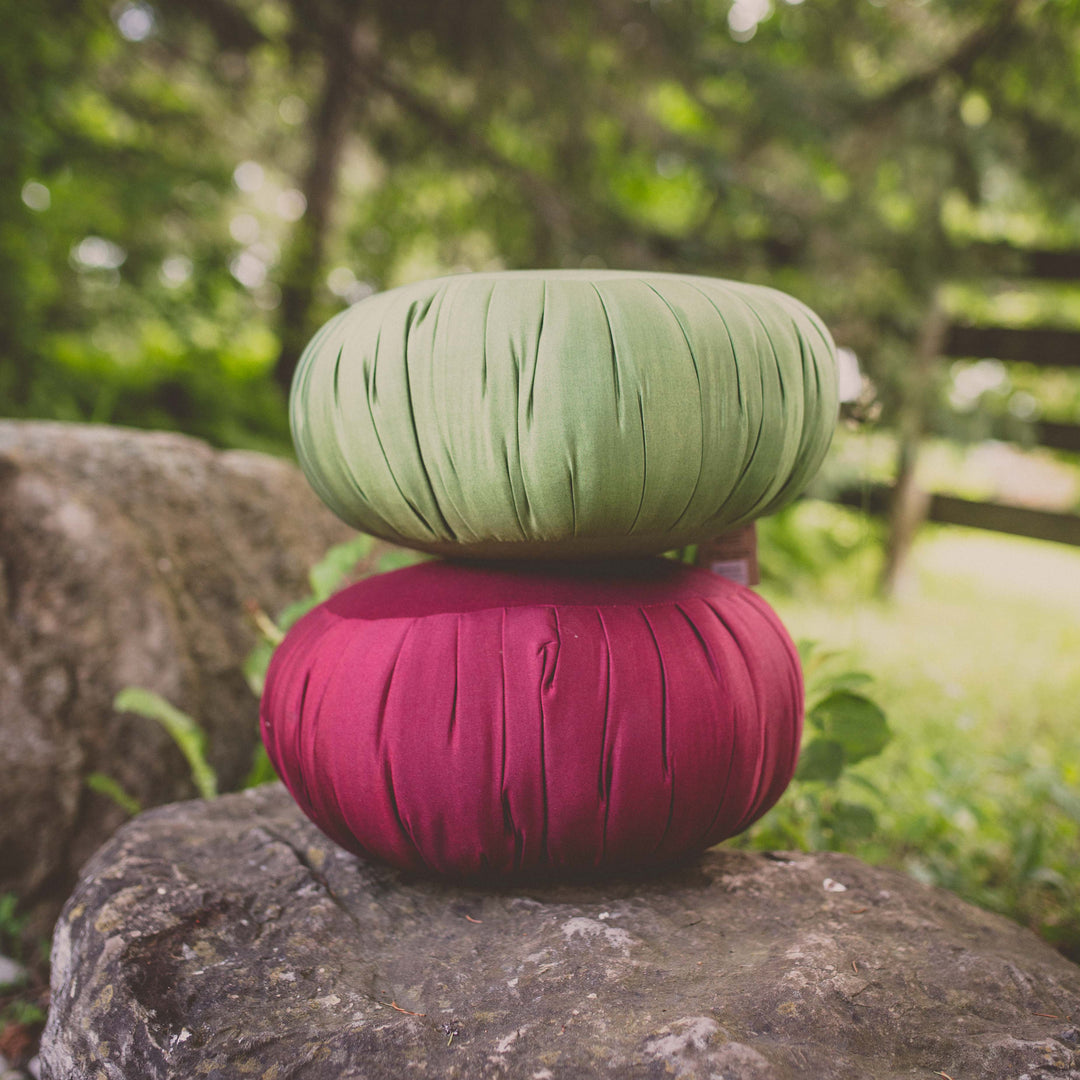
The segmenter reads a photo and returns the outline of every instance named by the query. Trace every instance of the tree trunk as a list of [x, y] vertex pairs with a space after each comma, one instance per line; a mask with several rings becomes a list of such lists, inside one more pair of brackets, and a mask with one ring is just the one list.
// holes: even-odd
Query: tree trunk
[[279, 324], [281, 349], [274, 368], [274, 379], [287, 391], [304, 347], [314, 330], [311, 318], [319, 275], [322, 269], [347, 133], [356, 102], [356, 80], [352, 78], [353, 40], [359, 29], [359, 18], [349, 23], [346, 33], [328, 33], [324, 39], [325, 75], [321, 96], [312, 124], [311, 155], [302, 190], [306, 200], [306, 212], [296, 226], [285, 261]]
[[929, 504], [929, 495], [918, 487], [916, 475], [919, 445], [925, 432], [934, 364], [941, 354], [948, 323], [939, 302], [936, 298], [923, 324], [913, 358], [911, 376], [900, 418], [897, 469], [890, 505], [884, 565], [879, 583], [879, 592], [887, 598], [895, 595], [911, 545], [919, 528], [925, 520]]

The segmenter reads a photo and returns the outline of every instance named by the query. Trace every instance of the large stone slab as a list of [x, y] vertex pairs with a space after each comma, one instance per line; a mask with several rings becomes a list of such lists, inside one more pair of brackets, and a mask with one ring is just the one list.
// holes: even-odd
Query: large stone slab
[[351, 534], [311, 493], [298, 468], [262, 454], [217, 451], [192, 438], [95, 426], [0, 421], [0, 760], [4, 761], [0, 823], [0, 893], [13, 890], [38, 912], [41, 931], [55, 917], [74, 882], [76, 869], [123, 820], [123, 811], [85, 786], [86, 775], [96, 771], [113, 777], [147, 806], [194, 795], [185, 763], [166, 733], [152, 720], [115, 714], [111, 704], [117, 692], [130, 684], [155, 690], [202, 721], [209, 732], [209, 757], [223, 785], [236, 784], [249, 766], [257, 735], [257, 705], [239, 670], [256, 637], [245, 603], [252, 600], [272, 613], [306, 592], [306, 571], [330, 545]]
[[1024, 929], [901, 876], [834, 854], [773, 856], [717, 850], [673, 873], [645, 880], [478, 889], [417, 878], [358, 860], [335, 847], [302, 818], [283, 789], [273, 785], [211, 803], [185, 803], [148, 812], [125, 827], [89, 864], [58, 925], [54, 946], [52, 1007], [41, 1056], [51, 1080], [187, 1078], [294, 1080], [506, 1077], [539, 1080], [682, 1077], [709, 1080], [886, 1080], [947, 1075], [958, 1080], [1077, 1080], [1080, 971]]

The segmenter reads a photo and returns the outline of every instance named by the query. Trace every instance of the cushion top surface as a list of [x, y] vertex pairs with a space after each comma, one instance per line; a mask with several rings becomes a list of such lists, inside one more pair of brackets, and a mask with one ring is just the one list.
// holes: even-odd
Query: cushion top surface
[[304, 351], [293, 386], [291, 420], [300, 463], [318, 493], [337, 514], [357, 528], [408, 546], [469, 557], [577, 558], [650, 554], [710, 536], [776, 509], [799, 493], [817, 470], [828, 447], [837, 408], [834, 346], [821, 321], [799, 301], [767, 287], [686, 275], [589, 270], [468, 274], [417, 283], [366, 298], [328, 322]]

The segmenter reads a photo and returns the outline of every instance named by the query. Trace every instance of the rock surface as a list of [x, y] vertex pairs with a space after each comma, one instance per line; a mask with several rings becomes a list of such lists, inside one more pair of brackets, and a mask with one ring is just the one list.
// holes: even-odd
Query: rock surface
[[43, 1043], [44, 1075], [52, 1080], [257, 1077], [263, 1080], [395, 1080], [410, 1076], [552, 1080], [673, 1077], [733, 1080], [880, 1080], [947, 1075], [958, 1080], [1080, 1079], [1080, 971], [1024, 929], [899, 875], [836, 854], [775, 856], [718, 850], [664, 877], [591, 884], [478, 888], [436, 883], [357, 860], [335, 847], [306, 822], [280, 785], [271, 785], [211, 803], [184, 803], [148, 812], [123, 828], [89, 864], [59, 923], [54, 943], [52, 1008]]
[[331, 544], [351, 535], [318, 501], [295, 466], [249, 452], [218, 452], [191, 437], [94, 426], [0, 421], [0, 759], [5, 762], [0, 830], [0, 892], [14, 891], [39, 914], [37, 931], [45, 931], [74, 882], [76, 869], [125, 817], [111, 801], [84, 786], [88, 773], [104, 772], [148, 806], [192, 795], [188, 768], [167, 734], [154, 721], [113, 712], [112, 701], [118, 691], [132, 684], [154, 690], [207, 725], [210, 759], [223, 785], [235, 784], [248, 769], [256, 739], [257, 705], [240, 672], [256, 636], [244, 603], [253, 600], [272, 613], [307, 592], [306, 572]]

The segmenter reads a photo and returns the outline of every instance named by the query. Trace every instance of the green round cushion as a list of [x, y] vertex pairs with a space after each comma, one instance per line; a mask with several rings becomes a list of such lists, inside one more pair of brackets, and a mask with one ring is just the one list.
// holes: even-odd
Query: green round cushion
[[425, 281], [371, 296], [330, 320], [306, 347], [293, 382], [290, 420], [301, 465], [318, 494], [342, 519], [359, 529], [401, 544], [452, 556], [566, 558], [648, 554], [702, 539], [774, 510], [799, 494], [818, 468], [830, 442], [837, 407], [835, 349], [822, 321], [801, 303], [774, 289], [699, 276], [592, 270], [479, 273]]

